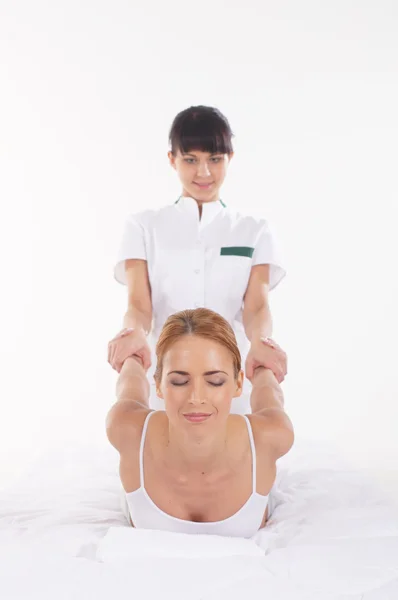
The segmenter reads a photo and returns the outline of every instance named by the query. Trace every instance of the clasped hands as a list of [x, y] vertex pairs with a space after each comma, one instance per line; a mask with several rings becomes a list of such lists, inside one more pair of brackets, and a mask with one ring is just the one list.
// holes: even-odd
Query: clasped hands
[[252, 340], [250, 349], [245, 362], [245, 374], [249, 381], [251, 381], [253, 377], [255, 369], [261, 366], [271, 370], [274, 374], [279, 384], [282, 383], [287, 373], [287, 358], [286, 354], [278, 344], [268, 337], [259, 337]]

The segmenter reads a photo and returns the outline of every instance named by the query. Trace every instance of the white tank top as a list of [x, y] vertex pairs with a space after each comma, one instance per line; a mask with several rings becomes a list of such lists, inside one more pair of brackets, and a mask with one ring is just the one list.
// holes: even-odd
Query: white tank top
[[181, 533], [202, 534], [212, 534], [235, 537], [252, 537], [260, 528], [268, 502], [269, 495], [264, 496], [256, 492], [256, 452], [251, 425], [247, 416], [243, 416], [247, 423], [252, 455], [252, 479], [253, 483], [252, 492], [245, 504], [233, 515], [220, 521], [210, 522], [194, 522], [174, 517], [159, 509], [146, 492], [144, 483], [143, 450], [149, 418], [155, 411], [151, 411], [147, 416], [144, 423], [141, 440], [139, 457], [140, 473], [140, 486], [137, 490], [126, 493], [127, 503], [133, 524], [137, 528], [164, 530]]

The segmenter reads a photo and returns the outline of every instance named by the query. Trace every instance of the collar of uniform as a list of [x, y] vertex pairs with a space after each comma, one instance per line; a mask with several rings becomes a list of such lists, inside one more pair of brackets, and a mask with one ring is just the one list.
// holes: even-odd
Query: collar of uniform
[[221, 199], [214, 201], [202, 204], [202, 214], [199, 221], [199, 211], [197, 203], [194, 198], [186, 196], [180, 196], [175, 204], [178, 208], [186, 213], [191, 215], [197, 219], [200, 226], [208, 225], [226, 206]]

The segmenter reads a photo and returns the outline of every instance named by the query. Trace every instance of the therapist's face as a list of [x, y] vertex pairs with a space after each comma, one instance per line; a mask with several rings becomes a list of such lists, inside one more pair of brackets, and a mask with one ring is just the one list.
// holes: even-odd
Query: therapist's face
[[200, 202], [211, 202], [219, 199], [220, 190], [226, 176], [229, 163], [234, 154], [212, 154], [197, 150], [191, 150], [185, 154], [178, 150], [175, 156], [170, 151], [168, 154], [171, 166], [176, 170], [183, 187], [182, 195], [192, 197]]
[[228, 349], [213, 340], [193, 335], [187, 335], [178, 339], [168, 350], [164, 355], [161, 380], [157, 384], [157, 393], [160, 398], [164, 399], [166, 412], [170, 421], [178, 426], [190, 427], [198, 425], [186, 419], [185, 415], [191, 413], [205, 413], [212, 416], [199, 424], [206, 427], [220, 418], [224, 420], [229, 416], [232, 399], [241, 395], [244, 374], [242, 370], [235, 379], [233, 359]]

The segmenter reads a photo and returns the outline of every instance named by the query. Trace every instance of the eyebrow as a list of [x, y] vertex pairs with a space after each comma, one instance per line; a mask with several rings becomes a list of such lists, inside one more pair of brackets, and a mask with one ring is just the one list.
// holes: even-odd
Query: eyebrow
[[[190, 153], [181, 153], [185, 156], [191, 156], [195, 158], [197, 157], [197, 155]], [[210, 156], [219, 155], [223, 154], [221, 153], [223, 152], [213, 152], [215, 153], [210, 153]]]
[[[225, 372], [220, 370], [216, 370], [212, 371], [208, 371], [202, 374], [208, 376], [208, 375], [212, 375], [220, 373], [223, 373], [227, 375], [229, 374]], [[168, 373], [167, 375], [173, 374], [173, 373], [186, 376], [190, 374], [188, 372], [175, 370]]]

